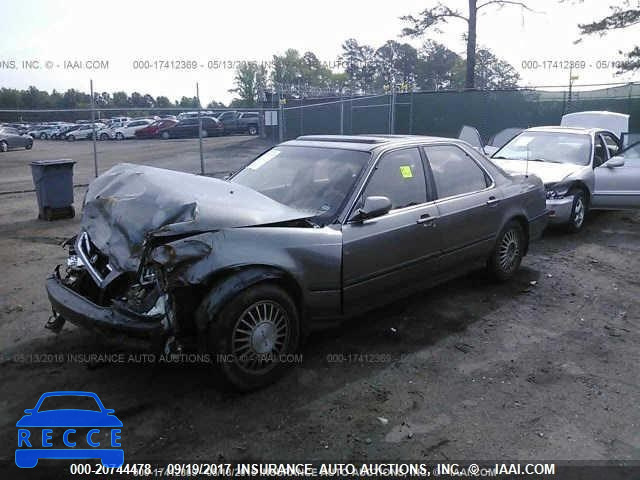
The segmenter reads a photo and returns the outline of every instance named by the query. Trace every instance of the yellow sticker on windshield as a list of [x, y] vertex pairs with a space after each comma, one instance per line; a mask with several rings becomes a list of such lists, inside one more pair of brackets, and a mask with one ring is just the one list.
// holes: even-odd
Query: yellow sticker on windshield
[[413, 176], [412, 171], [410, 166], [400, 166], [400, 172], [403, 178], [412, 178]]

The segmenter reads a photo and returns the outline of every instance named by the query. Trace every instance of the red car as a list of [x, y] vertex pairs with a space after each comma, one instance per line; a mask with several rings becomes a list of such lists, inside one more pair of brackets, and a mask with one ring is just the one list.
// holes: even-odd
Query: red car
[[153, 138], [157, 137], [161, 135], [163, 131], [173, 127], [178, 123], [176, 120], [168, 119], [162, 119], [152, 123], [145, 127], [136, 131], [134, 135], [138, 138]]

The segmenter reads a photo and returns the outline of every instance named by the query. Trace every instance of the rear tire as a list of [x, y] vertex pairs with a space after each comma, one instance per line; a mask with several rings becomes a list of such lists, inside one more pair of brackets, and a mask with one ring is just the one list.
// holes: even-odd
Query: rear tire
[[162, 131], [161, 138], [164, 139], [165, 139], [165, 140], [170, 138], [170, 136], [169, 132], [165, 132], [167, 131], [163, 132]]
[[65, 138], [69, 141], [73, 141], [72, 142], [76, 140], [74, 135], [69, 135]]
[[8, 150], [8, 145], [6, 141], [0, 141], [0, 152], [7, 152]]
[[39, 136], [39, 138], [42, 140], [46, 140], [47, 138], [47, 134], [43, 132], [43, 134], [42, 132]]
[[33, 146], [33, 142], [30, 142], [32, 143], [27, 143], [29, 144], [25, 145], [25, 149], [28, 150], [30, 150]]
[[588, 204], [584, 190], [580, 189], [574, 189], [569, 194], [574, 196], [570, 220], [568, 224], [566, 224], [565, 229], [568, 233], [577, 233], [582, 230], [588, 209]]
[[248, 127], [248, 131], [249, 135], [256, 135], [258, 134], [258, 130], [257, 126], [253, 125], [251, 125]]
[[102, 133], [100, 136], [100, 140], [105, 141], [109, 139], [109, 135], [106, 133]]
[[525, 237], [523, 229], [519, 222], [515, 220], [511, 220], [502, 230], [498, 236], [494, 250], [487, 263], [489, 274], [495, 279], [502, 282], [510, 279], [515, 275], [521, 264], [525, 249]]
[[121, 141], [125, 139], [123, 134], [119, 132], [115, 135], [116, 140], [117, 140]]
[[265, 283], [252, 286], [241, 292], [228, 302], [210, 323], [208, 334], [208, 343], [213, 355], [224, 360], [217, 362], [226, 379], [238, 390], [247, 391], [258, 389], [274, 382], [284, 374], [290, 361], [283, 362], [282, 355], [294, 354], [299, 346], [300, 332], [300, 324], [298, 311], [294, 302], [289, 294], [277, 285]]

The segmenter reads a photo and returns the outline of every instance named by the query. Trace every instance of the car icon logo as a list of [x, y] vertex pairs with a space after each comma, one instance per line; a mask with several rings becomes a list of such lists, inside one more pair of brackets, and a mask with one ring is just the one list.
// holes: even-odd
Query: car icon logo
[[[40, 459], [100, 459], [104, 467], [116, 468], [121, 467], [124, 462], [124, 453], [121, 447], [121, 434], [122, 422], [113, 414], [114, 410], [105, 408], [98, 396], [93, 392], [71, 391], [45, 392], [40, 398], [33, 409], [25, 409], [25, 415], [15, 424], [18, 429], [18, 447], [15, 452], [15, 464], [21, 468], [34, 468]], [[67, 406], [80, 404], [85, 408], [67, 408]]]

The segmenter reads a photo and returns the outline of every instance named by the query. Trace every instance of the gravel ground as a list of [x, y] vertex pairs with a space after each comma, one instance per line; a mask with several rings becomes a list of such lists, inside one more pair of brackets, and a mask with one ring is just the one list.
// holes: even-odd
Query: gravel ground
[[[42, 354], [142, 352], [141, 348], [104, 340], [69, 324], [56, 336], [42, 328], [50, 312], [43, 285], [44, 278], [66, 255], [57, 244], [78, 229], [78, 219], [47, 223], [36, 220], [34, 194], [1, 196], [0, 227], [0, 353], [0, 380], [5, 394], [0, 397], [0, 460], [12, 464], [16, 433], [15, 424], [24, 409], [32, 407], [43, 392], [55, 390], [86, 390], [96, 392], [123, 422], [125, 462], [321, 461], [444, 460], [453, 459], [640, 460], [640, 352], [637, 345], [640, 339], [640, 213], [617, 212], [592, 214], [583, 232], [575, 236], [549, 230], [532, 248], [515, 280], [504, 284], [489, 283], [480, 271], [406, 299], [350, 322], [342, 328], [314, 335], [302, 349], [303, 362], [278, 383], [261, 391], [242, 395], [226, 390], [207, 365], [152, 364], [141, 362], [80, 364], [68, 361], [47, 361]], [[249, 156], [238, 152], [258, 150], [264, 145], [254, 139], [234, 137], [206, 141], [212, 159], [232, 154], [227, 161], [210, 161], [212, 172], [245, 162]], [[9, 185], [25, 184], [25, 175], [13, 163], [25, 161], [21, 151], [8, 153]], [[170, 153], [154, 154], [141, 152], [165, 167], [170, 165]], [[163, 147], [150, 142], [152, 152]], [[84, 191], [76, 188], [78, 202]], [[128, 142], [114, 148], [130, 148]]]

